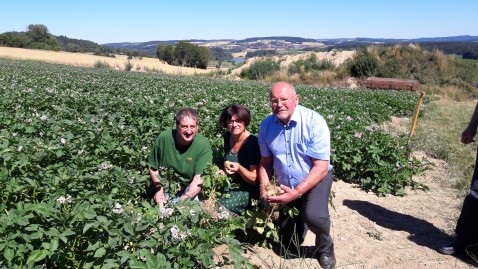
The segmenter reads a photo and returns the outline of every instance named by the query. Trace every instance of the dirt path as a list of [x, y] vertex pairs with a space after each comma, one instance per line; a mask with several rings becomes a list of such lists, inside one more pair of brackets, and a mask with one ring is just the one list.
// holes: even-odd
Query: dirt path
[[[408, 195], [404, 197], [389, 196], [379, 197], [372, 193], [368, 193], [348, 183], [338, 180], [333, 185], [335, 210], [331, 208], [332, 227], [337, 263], [336, 268], [471, 268], [477, 268], [475, 263], [466, 257], [457, 257], [442, 255], [436, 251], [437, 247], [450, 241], [448, 234], [453, 233], [456, 219], [462, 199], [456, 197], [451, 182], [448, 182], [446, 164], [439, 160], [428, 159], [435, 164], [435, 168], [416, 178], [420, 182], [424, 183], [430, 187], [429, 191], [407, 190]], [[262, 268], [321, 268], [314, 258], [282, 259], [271, 250], [259, 248], [251, 256], [251, 261]], [[303, 246], [313, 246], [315, 237], [310, 231]]]

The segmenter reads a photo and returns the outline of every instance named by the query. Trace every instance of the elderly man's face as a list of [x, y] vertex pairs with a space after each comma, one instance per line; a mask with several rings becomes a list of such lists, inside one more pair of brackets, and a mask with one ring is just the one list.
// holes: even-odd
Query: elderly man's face
[[295, 109], [299, 102], [299, 98], [294, 89], [286, 85], [280, 84], [276, 84], [271, 90], [270, 97], [272, 109], [272, 113], [282, 122], [286, 124], [289, 122]]

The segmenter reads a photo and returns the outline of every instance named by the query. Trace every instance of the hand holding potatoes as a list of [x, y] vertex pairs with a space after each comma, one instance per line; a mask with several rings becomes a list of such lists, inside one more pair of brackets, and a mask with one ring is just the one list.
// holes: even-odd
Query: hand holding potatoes
[[240, 164], [236, 162], [226, 161], [224, 163], [224, 169], [226, 173], [230, 175], [235, 173], [239, 170]]
[[270, 181], [265, 187], [267, 197], [280, 195], [284, 193], [284, 190], [278, 186], [270, 183]]

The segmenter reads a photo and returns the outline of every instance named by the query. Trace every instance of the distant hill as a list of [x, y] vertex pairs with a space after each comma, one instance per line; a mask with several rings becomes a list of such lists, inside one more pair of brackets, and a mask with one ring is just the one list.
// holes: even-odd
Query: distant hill
[[478, 42], [478, 36], [463, 35], [461, 36], [437, 37], [408, 39], [378, 38], [336, 38], [318, 39], [295, 37], [282, 36], [260, 37], [256, 37], [239, 40], [229, 39], [207, 40], [198, 39], [182, 40], [151, 41], [145, 42], [131, 42], [109, 43], [101, 44], [113, 48], [138, 49], [142, 49], [149, 48], [153, 46], [156, 47], [159, 43], [168, 44], [174, 44], [180, 41], [185, 41], [193, 43], [206, 43], [221, 42], [240, 43], [255, 42], [263, 40], [281, 40], [292, 43], [305, 42], [322, 42], [330, 44], [336, 43], [353, 42], [380, 43], [384, 43], [421, 42]]
[[461, 36], [437, 37], [423, 38], [406, 39], [380, 38], [341, 38], [319, 39], [316, 40], [329, 43], [359, 42], [378, 43], [398, 43], [409, 42], [413, 43], [432, 42], [478, 42], [478, 36], [463, 35]]
[[285, 51], [329, 51], [333, 49], [346, 50], [354, 50], [372, 44], [377, 44], [390, 45], [402, 43], [419, 43], [424, 49], [438, 49], [450, 54], [458, 54], [462, 55], [468, 51], [478, 52], [478, 36], [462, 35], [464, 36], [435, 37], [408, 39], [378, 38], [365, 38], [361, 37], [355, 38], [337, 38], [317, 39], [285, 36], [255, 37], [238, 40], [230, 39], [208, 40], [197, 39], [183, 40], [170, 40], [158, 41], [107, 43], [102, 45], [113, 49], [134, 50], [143, 51], [149, 55], [156, 55], [157, 44], [169, 44], [174, 45], [180, 41], [184, 41], [213, 48], [219, 48], [228, 53], [246, 51], [268, 50]]

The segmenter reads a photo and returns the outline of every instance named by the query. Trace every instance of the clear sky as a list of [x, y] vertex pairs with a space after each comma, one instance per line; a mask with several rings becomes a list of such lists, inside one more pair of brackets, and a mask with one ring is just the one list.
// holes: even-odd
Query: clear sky
[[26, 31], [28, 24], [44, 24], [52, 34], [93, 41], [100, 44], [119, 42], [139, 42], [163, 40], [210, 39], [241, 39], [253, 37], [282, 36], [290, 36], [308, 38], [354, 38], [358, 37], [381, 38], [411, 38], [468, 35], [478, 36], [478, 0], [243, 0], [130, 0], [0, 0], [0, 33], [11, 31]]

